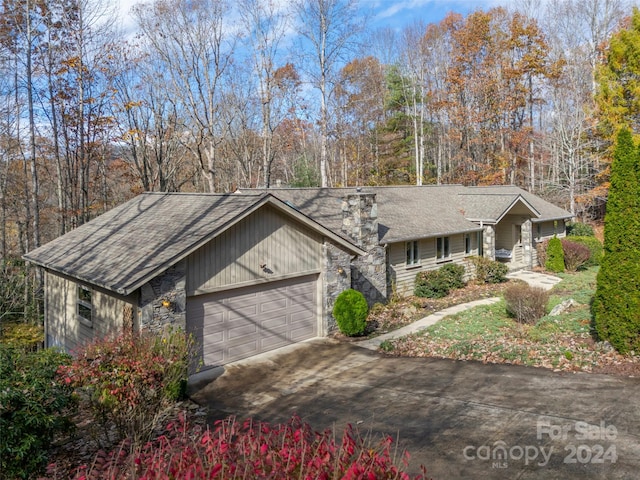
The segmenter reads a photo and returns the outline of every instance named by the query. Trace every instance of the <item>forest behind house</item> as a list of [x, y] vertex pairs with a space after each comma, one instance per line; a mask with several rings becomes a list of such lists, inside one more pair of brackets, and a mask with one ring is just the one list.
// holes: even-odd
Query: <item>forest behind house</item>
[[247, 187], [463, 184], [468, 185], [516, 184], [567, 209], [585, 222], [601, 222], [606, 200], [613, 139], [621, 124], [638, 131], [637, 79], [640, 67], [628, 59], [640, 50], [640, 15], [629, 1], [617, 0], [576, 0], [522, 1], [464, 16], [450, 12], [438, 24], [416, 22], [398, 30], [387, 28], [372, 30], [365, 7], [352, 0], [296, 0], [288, 3], [265, 0], [158, 0], [134, 6], [135, 33], [119, 31], [114, 3], [107, 0], [2, 0], [0, 24], [0, 320], [40, 321], [41, 276], [22, 262], [20, 256], [142, 192], [230, 192]]

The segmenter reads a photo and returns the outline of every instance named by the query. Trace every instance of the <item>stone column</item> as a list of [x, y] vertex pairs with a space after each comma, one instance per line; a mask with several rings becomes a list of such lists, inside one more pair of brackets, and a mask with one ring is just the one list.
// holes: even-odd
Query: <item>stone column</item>
[[378, 229], [378, 219], [376, 197], [375, 193], [367, 193], [358, 192], [344, 196], [342, 206], [343, 220], [342, 231], [352, 239], [354, 243], [368, 253], [353, 260], [351, 276], [353, 288], [363, 293], [370, 306], [377, 302], [385, 302], [387, 295], [386, 268], [386, 255], [385, 248], [379, 244]]
[[491, 225], [484, 225], [483, 240], [483, 256], [492, 260], [495, 260], [495, 228]]
[[332, 311], [337, 297], [341, 292], [351, 287], [352, 278], [350, 264], [352, 255], [330, 242], [325, 240], [323, 247], [323, 254], [324, 262], [322, 276], [323, 274], [323, 290], [322, 294], [323, 298], [323, 327], [325, 330], [324, 334], [332, 333], [337, 330], [337, 323], [332, 315]]
[[140, 328], [149, 330], [155, 333], [161, 333], [169, 327], [175, 327], [186, 331], [186, 270], [184, 261], [168, 269], [163, 273], [141, 287], [140, 302], [139, 306], [141, 314], [140, 321]]

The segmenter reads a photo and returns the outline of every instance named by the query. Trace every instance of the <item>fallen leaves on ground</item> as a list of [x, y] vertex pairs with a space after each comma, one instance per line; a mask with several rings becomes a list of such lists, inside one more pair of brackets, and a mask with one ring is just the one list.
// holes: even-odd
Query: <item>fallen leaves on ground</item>
[[[522, 365], [546, 368], [558, 371], [602, 373], [629, 376], [640, 376], [640, 355], [621, 355], [605, 342], [595, 342], [588, 331], [572, 334], [564, 332], [548, 336], [543, 342], [527, 336], [529, 326], [514, 323], [498, 335], [482, 335], [464, 338], [444, 338], [440, 335], [434, 335], [426, 331], [384, 343], [384, 351], [391, 356], [429, 357], [477, 361], [492, 363]], [[388, 305], [373, 310], [369, 319], [371, 326], [369, 332], [371, 336], [387, 333], [449, 306], [489, 297], [499, 296], [510, 283], [494, 285], [469, 285], [441, 299], [423, 299], [414, 297], [393, 301]], [[438, 323], [456, 320], [445, 318]]]

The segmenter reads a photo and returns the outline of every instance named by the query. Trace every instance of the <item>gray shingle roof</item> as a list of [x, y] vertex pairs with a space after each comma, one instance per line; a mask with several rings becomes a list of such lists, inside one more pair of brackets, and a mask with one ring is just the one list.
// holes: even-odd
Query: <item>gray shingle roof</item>
[[[361, 192], [375, 192], [378, 206], [379, 238], [380, 243], [388, 243], [479, 230], [478, 225], [465, 219], [458, 203], [455, 198], [458, 190], [456, 186], [397, 186], [395, 187], [362, 187]], [[268, 189], [272, 194], [298, 209], [307, 216], [332, 229], [337, 233], [341, 233], [342, 219], [341, 203], [344, 196], [356, 192], [356, 187], [344, 188]]]
[[189, 249], [213, 237], [220, 229], [251, 208], [267, 195], [255, 193], [243, 195], [167, 194], [148, 193], [140, 195], [66, 234], [25, 255], [27, 260], [61, 273], [125, 294], [136, 288], [139, 282], [150, 277], [174, 263]]
[[571, 213], [531, 193], [516, 186], [487, 186], [483, 187], [460, 187], [459, 196], [467, 218], [490, 220], [497, 220], [504, 213], [502, 209], [506, 207], [509, 202], [520, 196], [539, 213], [539, 217], [533, 217], [532, 222], [539, 222], [572, 218]]
[[[347, 188], [274, 189], [267, 191], [249, 190], [234, 194], [171, 194], [149, 193], [143, 194], [25, 255], [25, 259], [44, 267], [123, 294], [129, 293], [202, 245], [265, 202], [269, 201], [340, 242], [356, 253], [360, 251], [342, 232], [342, 200], [347, 194], [356, 192], [355, 187]], [[377, 196], [380, 243], [389, 243], [480, 230], [479, 226], [468, 218], [498, 218], [517, 198], [524, 198], [540, 215], [535, 221], [570, 218], [570, 213], [516, 187], [404, 186], [400, 187], [363, 187], [362, 192], [375, 192]]]

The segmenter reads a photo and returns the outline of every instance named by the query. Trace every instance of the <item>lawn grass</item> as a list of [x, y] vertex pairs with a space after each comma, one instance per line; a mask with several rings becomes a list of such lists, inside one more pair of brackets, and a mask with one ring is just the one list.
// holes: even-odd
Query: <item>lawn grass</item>
[[607, 344], [595, 342], [591, 335], [590, 301], [595, 292], [597, 267], [576, 273], [560, 275], [563, 279], [552, 291], [548, 309], [568, 299], [573, 299], [578, 305], [557, 316], [544, 316], [534, 325], [519, 324], [508, 316], [504, 300], [492, 305], [477, 307], [443, 319], [434, 325], [416, 334], [385, 343], [384, 350], [392, 355], [413, 356], [427, 356], [465, 360], [474, 360], [490, 363], [508, 363], [564, 370], [578, 370], [589, 371], [600, 365], [625, 361], [638, 362], [640, 358], [632, 356], [622, 356], [613, 351]]

